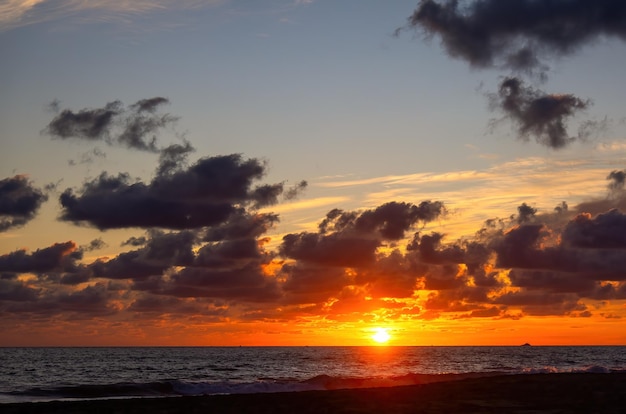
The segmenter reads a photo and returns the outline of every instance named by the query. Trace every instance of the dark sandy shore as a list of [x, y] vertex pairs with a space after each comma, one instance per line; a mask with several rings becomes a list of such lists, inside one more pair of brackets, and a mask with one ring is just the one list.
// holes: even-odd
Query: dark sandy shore
[[543, 413], [547, 414], [566, 413], [626, 413], [626, 373], [600, 374], [551, 374], [496, 376], [398, 387], [300, 392], [294, 393], [259, 394], [112, 400], [9, 404], [0, 404], [0, 412], [7, 414], [20, 413], [90, 413], [135, 413], [140, 414], [157, 413], [285, 413], [294, 414], [317, 413], [491, 413]]

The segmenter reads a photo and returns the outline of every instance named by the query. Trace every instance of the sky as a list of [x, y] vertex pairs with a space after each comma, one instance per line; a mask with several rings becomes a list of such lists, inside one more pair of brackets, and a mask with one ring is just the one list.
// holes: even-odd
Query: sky
[[399, 0], [391, 2], [368, 0], [136, 0], [4, 0], [0, 8], [0, 346], [287, 345], [371, 345], [373, 334], [385, 328], [392, 345], [626, 344], [626, 83], [626, 4], [619, 0], [513, 0]]

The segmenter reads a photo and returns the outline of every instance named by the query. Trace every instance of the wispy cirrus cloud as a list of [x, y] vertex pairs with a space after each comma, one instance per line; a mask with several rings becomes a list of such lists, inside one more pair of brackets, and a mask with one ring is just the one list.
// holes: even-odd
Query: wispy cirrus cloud
[[[99, 21], [110, 22], [127, 22], [132, 21], [136, 18], [155, 12], [171, 10], [184, 10], [214, 6], [225, 3], [226, 0], [145, 0], [94, 0], [90, 1], [72, 0], [9, 0], [0, 5], [0, 32], [14, 29], [18, 27], [50, 21], [72, 16], [80, 17], [82, 22], [86, 23]], [[86, 12], [90, 16], [84, 16]]]
[[21, 20], [25, 18], [25, 15], [37, 5], [37, 4], [45, 2], [47, 0], [8, 0], [0, 4], [0, 28], [4, 28], [7, 25], [18, 25]]

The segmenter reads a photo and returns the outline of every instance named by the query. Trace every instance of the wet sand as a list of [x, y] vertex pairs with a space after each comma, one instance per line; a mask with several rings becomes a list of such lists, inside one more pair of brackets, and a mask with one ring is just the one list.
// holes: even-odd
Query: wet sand
[[379, 413], [535, 413], [555, 414], [560, 413], [601, 413], [606, 414], [626, 412], [626, 373], [600, 374], [546, 374], [495, 376], [428, 383], [408, 386], [266, 394], [250, 394], [136, 399], [9, 404], [0, 404], [0, 412], [7, 414], [20, 413], [85, 413], [154, 414], [177, 413], [282, 413], [297, 414], [350, 413], [354, 414]]

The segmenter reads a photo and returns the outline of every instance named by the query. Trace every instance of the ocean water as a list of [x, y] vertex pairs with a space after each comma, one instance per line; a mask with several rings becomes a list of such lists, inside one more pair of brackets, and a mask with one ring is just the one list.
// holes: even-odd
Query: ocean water
[[421, 382], [426, 378], [448, 377], [454, 375], [503, 373], [508, 374], [575, 372], [626, 372], [626, 346], [483, 347], [180, 347], [114, 348], [0, 348], [0, 403], [97, 398], [117, 398], [295, 391], [412, 384]]

